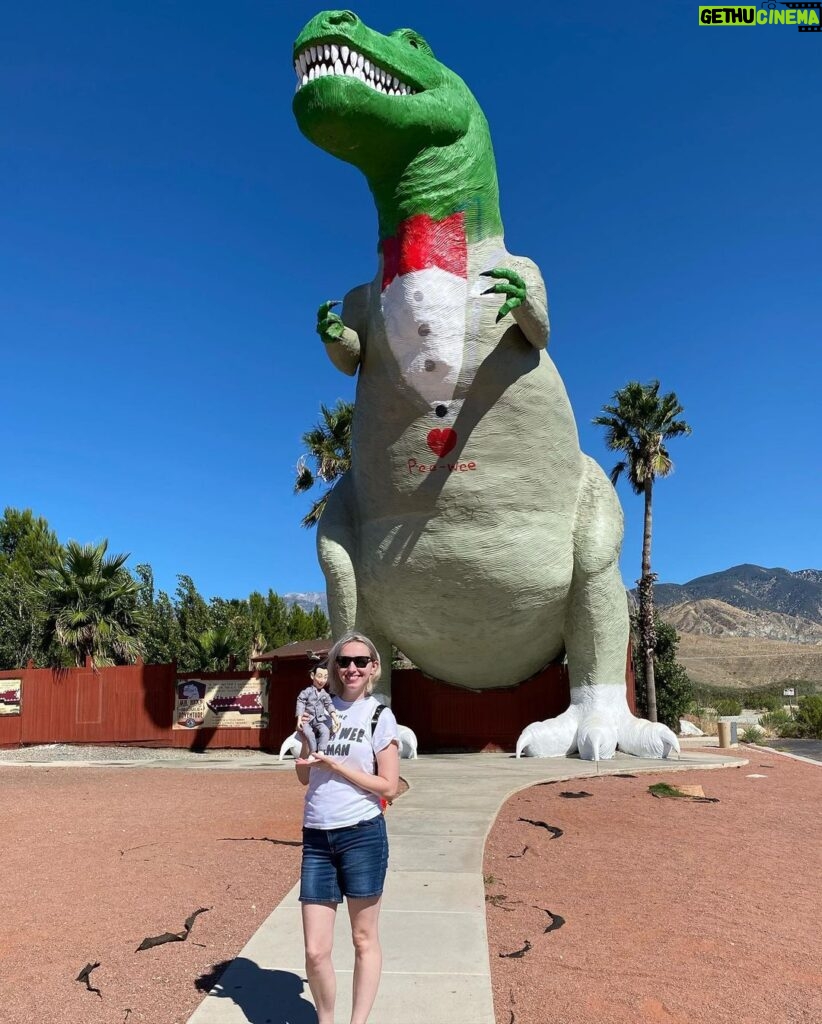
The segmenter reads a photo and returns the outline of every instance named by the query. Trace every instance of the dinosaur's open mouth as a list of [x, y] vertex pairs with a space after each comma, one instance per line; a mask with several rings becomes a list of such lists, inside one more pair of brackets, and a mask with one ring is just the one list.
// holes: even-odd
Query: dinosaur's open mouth
[[332, 43], [320, 43], [306, 47], [296, 58], [294, 67], [297, 78], [297, 91], [316, 78], [335, 75], [355, 78], [379, 92], [391, 96], [411, 95], [418, 91], [349, 46]]

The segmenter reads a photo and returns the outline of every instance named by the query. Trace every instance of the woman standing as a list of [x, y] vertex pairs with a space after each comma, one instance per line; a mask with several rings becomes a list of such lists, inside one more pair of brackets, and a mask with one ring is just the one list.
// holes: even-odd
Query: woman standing
[[378, 928], [380, 906], [388, 859], [388, 845], [381, 800], [392, 800], [397, 792], [399, 777], [398, 733], [394, 714], [370, 695], [380, 675], [380, 659], [374, 644], [364, 635], [349, 633], [338, 641], [329, 652], [330, 690], [340, 722], [324, 754], [315, 753], [313, 762], [307, 760], [309, 742], [305, 739], [296, 766], [298, 780], [308, 787], [305, 800], [300, 897], [305, 944], [307, 977], [318, 1015], [318, 1024], [333, 1024], [336, 993], [336, 978], [331, 957], [337, 905], [347, 898], [355, 954], [351, 1024], [366, 1024], [379, 984], [382, 962]]

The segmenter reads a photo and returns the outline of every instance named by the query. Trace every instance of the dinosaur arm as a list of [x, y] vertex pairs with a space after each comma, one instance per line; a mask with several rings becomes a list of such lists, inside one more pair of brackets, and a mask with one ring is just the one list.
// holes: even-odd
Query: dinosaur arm
[[363, 356], [366, 334], [369, 285], [361, 285], [349, 291], [344, 300], [340, 316], [331, 310], [336, 303], [327, 302], [322, 305], [318, 313], [317, 330], [326, 347], [327, 352], [333, 364], [342, 372], [350, 376], [356, 373]]
[[547, 348], [550, 333], [550, 327], [546, 289], [543, 279], [538, 267], [531, 260], [522, 259], [519, 272], [526, 284], [526, 300], [512, 311], [512, 316], [531, 345], [537, 349]]
[[506, 260], [504, 267], [498, 267], [483, 274], [496, 281], [487, 291], [505, 296], [505, 301], [499, 310], [497, 317], [498, 322], [510, 314], [521, 330], [528, 342], [536, 349], [546, 348], [550, 332], [546, 290], [539, 268], [529, 259], [512, 256]]

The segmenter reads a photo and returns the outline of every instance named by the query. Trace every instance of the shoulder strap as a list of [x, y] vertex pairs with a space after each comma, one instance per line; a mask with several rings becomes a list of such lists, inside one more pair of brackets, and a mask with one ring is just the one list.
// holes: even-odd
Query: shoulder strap
[[374, 750], [373, 743], [374, 732], [380, 716], [385, 709], [386, 705], [382, 704], [378, 704], [374, 711], [370, 725], [370, 735], [374, 764], [374, 774], [377, 774], [377, 766], [376, 751]]
[[[373, 741], [374, 731], [380, 716], [387, 706], [383, 704], [378, 704], [374, 711], [371, 721], [370, 727], [373, 758], [373, 771], [376, 776], [377, 772], [377, 763], [376, 752], [373, 746]], [[381, 799], [380, 804], [382, 812], [384, 813], [388, 802]]]
[[373, 741], [373, 734], [380, 716], [387, 706], [383, 704], [378, 704], [374, 711], [370, 725], [372, 741]]

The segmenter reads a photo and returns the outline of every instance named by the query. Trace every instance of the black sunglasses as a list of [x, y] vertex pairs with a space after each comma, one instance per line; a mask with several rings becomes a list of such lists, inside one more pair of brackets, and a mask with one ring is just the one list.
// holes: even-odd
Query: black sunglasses
[[360, 655], [356, 656], [347, 656], [341, 655], [336, 657], [336, 664], [341, 668], [345, 669], [353, 662], [357, 668], [364, 668], [374, 660], [369, 656], [364, 656]]

